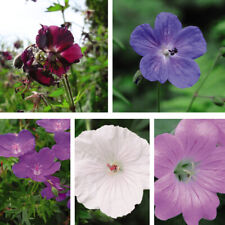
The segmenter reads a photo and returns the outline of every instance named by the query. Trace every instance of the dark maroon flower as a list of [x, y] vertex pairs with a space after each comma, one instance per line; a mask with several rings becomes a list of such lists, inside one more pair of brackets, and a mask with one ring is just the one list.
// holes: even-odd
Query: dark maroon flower
[[35, 181], [42, 182], [46, 181], [47, 179], [46, 177], [51, 175], [53, 174], [60, 169], [60, 163], [58, 162], [54, 162], [54, 158], [55, 158], [54, 152], [48, 148], [44, 148], [37, 152], [35, 151], [31, 153], [23, 155], [20, 159], [19, 163], [13, 165], [12, 169], [15, 175], [20, 178], [30, 178]]
[[65, 160], [70, 159], [70, 133], [68, 132], [57, 132], [59, 133], [55, 133], [55, 137], [54, 138], [56, 142], [56, 145], [53, 146], [52, 149], [55, 153], [55, 157], [59, 159], [60, 160]]
[[35, 47], [31, 47], [29, 48], [28, 48], [22, 53], [21, 58], [23, 62], [24, 66], [23, 67], [24, 72], [28, 73], [29, 77], [41, 84], [47, 86], [53, 85], [55, 83], [52, 74], [44, 68], [41, 64], [33, 62], [35, 61], [34, 53], [33, 52], [35, 51]]
[[11, 60], [12, 59], [12, 55], [7, 51], [3, 52], [1, 52], [3, 56], [6, 60]]
[[35, 139], [33, 135], [27, 130], [22, 130], [19, 134], [11, 133], [0, 135], [0, 156], [9, 157], [19, 157], [29, 152], [34, 151], [35, 147]]
[[70, 120], [68, 119], [44, 119], [36, 121], [37, 124], [42, 127], [45, 128], [46, 131], [51, 133], [55, 133], [64, 131], [69, 129], [70, 127]]
[[20, 40], [16, 40], [18, 41], [14, 42], [14, 46], [17, 50], [18, 49], [22, 47], [22, 41]]
[[47, 53], [47, 59], [44, 66], [51, 72], [55, 74], [60, 77], [67, 72], [71, 64], [78, 62], [82, 56], [81, 48], [80, 48], [78, 44], [74, 44], [74, 38], [71, 32], [65, 27], [49, 26], [45, 26], [43, 24], [41, 29], [40, 29], [38, 34], [36, 38], [36, 43], [38, 47], [42, 50]]

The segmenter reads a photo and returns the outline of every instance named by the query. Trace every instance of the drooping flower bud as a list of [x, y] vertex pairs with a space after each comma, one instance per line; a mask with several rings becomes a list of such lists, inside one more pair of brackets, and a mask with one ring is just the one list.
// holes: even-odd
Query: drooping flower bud
[[14, 58], [13, 65], [14, 67], [20, 69], [23, 65], [23, 61], [20, 53], [19, 55], [18, 55]]

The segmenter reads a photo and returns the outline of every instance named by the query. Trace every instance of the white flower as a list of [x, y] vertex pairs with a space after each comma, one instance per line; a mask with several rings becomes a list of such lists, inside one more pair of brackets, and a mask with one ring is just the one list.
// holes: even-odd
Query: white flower
[[143, 196], [143, 189], [149, 189], [149, 145], [147, 141], [141, 138], [134, 133], [125, 128], [109, 125], [111, 126], [104, 126], [96, 130], [85, 131], [75, 138], [75, 192], [78, 202], [82, 203], [87, 209], [99, 209], [108, 216], [115, 218], [126, 215], [132, 211], [136, 204], [140, 204]]

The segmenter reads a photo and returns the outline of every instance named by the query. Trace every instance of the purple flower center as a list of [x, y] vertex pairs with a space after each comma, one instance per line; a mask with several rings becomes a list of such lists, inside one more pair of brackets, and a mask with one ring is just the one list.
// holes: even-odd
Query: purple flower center
[[18, 144], [14, 144], [13, 143], [12, 148], [14, 154], [19, 154], [21, 151], [20, 145]]
[[58, 121], [55, 125], [57, 130], [63, 129], [62, 128], [62, 124], [59, 122]]
[[174, 171], [174, 173], [177, 179], [181, 182], [189, 182], [195, 174], [196, 163], [192, 162], [194, 161], [188, 160], [183, 160], [179, 162]]
[[34, 168], [31, 170], [33, 170], [33, 174], [36, 175], [40, 175], [42, 170], [41, 171], [42, 166], [42, 164], [41, 166], [38, 162], [37, 164], [35, 164]]

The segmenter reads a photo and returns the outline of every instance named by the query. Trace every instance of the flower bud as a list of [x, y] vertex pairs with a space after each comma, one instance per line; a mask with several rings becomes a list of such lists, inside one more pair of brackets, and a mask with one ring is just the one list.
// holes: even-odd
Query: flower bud
[[143, 76], [140, 70], [137, 70], [134, 76], [133, 77], [133, 82], [137, 85], [139, 85], [143, 79]]
[[23, 66], [23, 62], [21, 56], [21, 54], [17, 55], [14, 59], [14, 62], [13, 63], [14, 67], [19, 69]]
[[57, 196], [58, 196], [58, 191], [53, 185], [51, 189], [51, 190], [54, 195]]
[[212, 100], [215, 105], [219, 106], [223, 106], [224, 105], [224, 101], [225, 99], [222, 97], [218, 97], [214, 96]]

